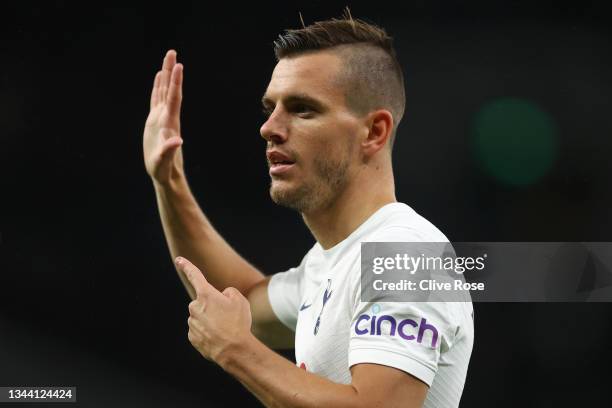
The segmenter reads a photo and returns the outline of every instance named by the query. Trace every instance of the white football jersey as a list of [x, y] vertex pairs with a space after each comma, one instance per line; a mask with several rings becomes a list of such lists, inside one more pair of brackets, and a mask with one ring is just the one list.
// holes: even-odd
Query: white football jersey
[[268, 285], [269, 300], [278, 319], [295, 332], [295, 358], [298, 366], [336, 382], [347, 384], [351, 382], [350, 366], [361, 363], [373, 363], [394, 367], [415, 376], [430, 387], [424, 406], [430, 408], [457, 407], [463, 390], [474, 338], [472, 302], [362, 302], [360, 297], [361, 257], [361, 242], [448, 242], [447, 238], [432, 224], [403, 203], [391, 203], [381, 208], [344, 240], [326, 251], [317, 242], [306, 255], [299, 266], [273, 276]]

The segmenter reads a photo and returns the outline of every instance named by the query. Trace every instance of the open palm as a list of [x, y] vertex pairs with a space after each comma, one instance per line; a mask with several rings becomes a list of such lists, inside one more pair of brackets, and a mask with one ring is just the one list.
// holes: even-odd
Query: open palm
[[183, 172], [183, 166], [181, 149], [182, 141], [180, 129], [180, 112], [182, 97], [183, 65], [176, 62], [177, 53], [173, 50], [169, 50], [164, 58], [161, 71], [156, 74], [151, 95], [150, 110], [145, 126], [143, 141], [144, 159], [147, 172], [154, 180], [162, 184], [166, 183]]

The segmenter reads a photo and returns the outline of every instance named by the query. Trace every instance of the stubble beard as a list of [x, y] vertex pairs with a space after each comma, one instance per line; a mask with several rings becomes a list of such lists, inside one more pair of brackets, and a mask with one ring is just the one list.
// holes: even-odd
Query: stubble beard
[[330, 206], [346, 187], [348, 183], [349, 153], [339, 160], [331, 160], [319, 157], [314, 160], [313, 165], [315, 176], [313, 181], [309, 183], [302, 183], [299, 187], [292, 189], [275, 188], [273, 182], [270, 187], [270, 196], [275, 203], [295, 210], [301, 213], [306, 214], [323, 209]]

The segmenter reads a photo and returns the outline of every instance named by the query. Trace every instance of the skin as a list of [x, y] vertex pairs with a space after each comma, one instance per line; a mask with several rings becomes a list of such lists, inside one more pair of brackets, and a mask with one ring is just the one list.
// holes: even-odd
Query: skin
[[[422, 407], [428, 387], [411, 375], [389, 367], [373, 364], [359, 364], [351, 367], [352, 381], [349, 385], [338, 384], [299, 368], [268, 347], [293, 346], [293, 333], [277, 320], [267, 298], [267, 278], [237, 254], [214, 229], [195, 201], [185, 180], [181, 152], [180, 114], [183, 66], [176, 63], [176, 52], [169, 51], [155, 79], [151, 99], [151, 111], [146, 123], [143, 141], [146, 168], [153, 181], [165, 235], [179, 275], [193, 300], [189, 305], [188, 340], [204, 357], [215, 362], [245, 385], [267, 407]], [[325, 248], [330, 248], [344, 239], [380, 207], [395, 200], [391, 159], [388, 144], [394, 119], [388, 110], [381, 109], [358, 115], [346, 107], [343, 89], [337, 85], [342, 71], [342, 60], [332, 52], [324, 51], [281, 60], [275, 69], [262, 102], [270, 115], [261, 128], [261, 136], [266, 140], [268, 149], [279, 150], [295, 159], [295, 164], [289, 171], [271, 178], [270, 195], [276, 202], [296, 208], [319, 243]], [[304, 96], [309, 96], [310, 106], [305, 103]]]
[[[395, 201], [393, 176], [388, 141], [393, 125], [392, 114], [386, 110], [376, 110], [363, 115], [358, 115], [346, 106], [344, 87], [339, 86], [342, 73], [342, 59], [332, 52], [323, 51], [293, 58], [283, 59], [276, 66], [267, 90], [262, 100], [265, 109], [270, 112], [270, 116], [260, 129], [261, 136], [268, 142], [268, 147], [296, 153], [298, 158], [295, 170], [285, 177], [272, 177], [270, 190], [272, 198], [282, 195], [287, 196], [303, 194], [310, 198], [308, 204], [297, 208], [316, 239], [325, 248], [331, 247], [342, 240], [381, 206]], [[329, 183], [317, 168], [317, 163], [330, 163], [330, 170], [345, 168], [342, 180], [338, 184]], [[312, 104], [294, 102], [295, 96], [305, 96], [317, 102]]]

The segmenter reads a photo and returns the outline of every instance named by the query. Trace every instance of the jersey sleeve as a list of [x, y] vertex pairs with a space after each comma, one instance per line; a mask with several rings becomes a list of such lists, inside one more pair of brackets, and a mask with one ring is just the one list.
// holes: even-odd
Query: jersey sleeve
[[[352, 299], [351, 322], [349, 346], [349, 367], [362, 363], [372, 363], [392, 367], [408, 373], [431, 386], [441, 360], [441, 355], [452, 347], [462, 321], [461, 312], [455, 311], [451, 303], [445, 302], [408, 301], [404, 302], [390, 301], [382, 296], [374, 302], [362, 302], [361, 297], [361, 271], [356, 269], [352, 275], [351, 287]], [[393, 233], [375, 241], [388, 242], [399, 241], [407, 236]]]
[[274, 274], [271, 278], [268, 284], [268, 297], [272, 308], [278, 319], [289, 328], [294, 331], [296, 330], [297, 320], [300, 305], [299, 304], [302, 297], [302, 282], [304, 274], [304, 261], [298, 267], [292, 268], [287, 271]]
[[457, 328], [445, 315], [445, 303], [409, 302], [359, 302], [354, 307], [349, 345], [349, 367], [361, 363], [373, 363], [392, 367], [401, 370], [414, 376], [430, 386], [437, 371], [441, 353], [451, 348]]

